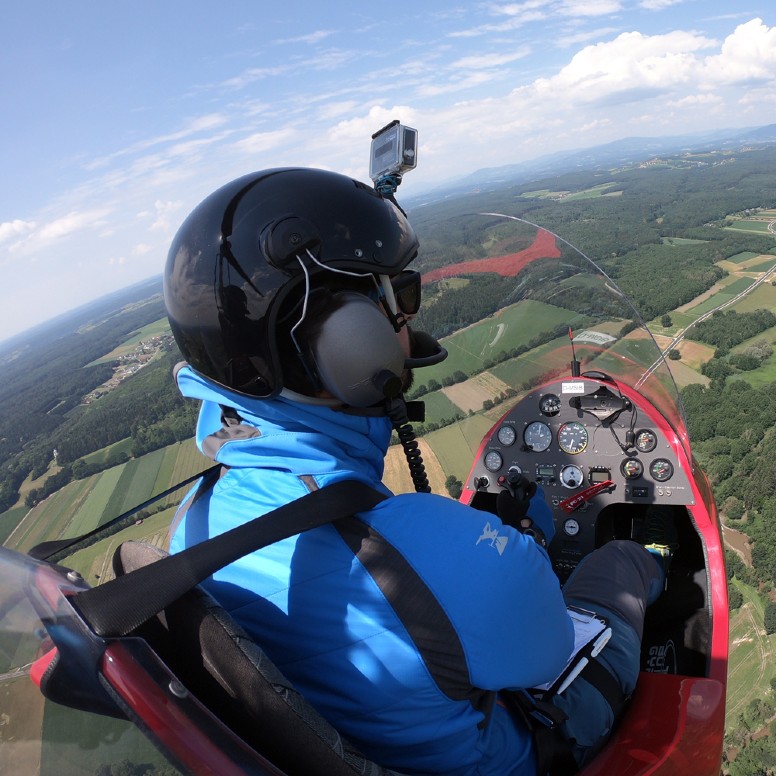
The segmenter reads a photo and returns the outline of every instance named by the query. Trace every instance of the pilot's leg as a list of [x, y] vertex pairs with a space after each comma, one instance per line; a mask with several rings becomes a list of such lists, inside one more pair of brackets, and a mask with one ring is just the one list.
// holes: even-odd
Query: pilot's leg
[[[640, 648], [646, 606], [658, 598], [664, 587], [663, 571], [652, 555], [641, 545], [631, 541], [612, 541], [589, 555], [581, 562], [564, 587], [564, 597], [567, 603], [595, 612], [608, 619], [613, 636], [596, 659], [617, 681], [624, 696], [629, 696], [635, 687], [639, 672]], [[612, 708], [597, 689], [580, 676], [553, 702], [570, 717], [563, 727], [566, 738], [575, 742], [572, 748], [577, 762], [581, 765], [592, 757], [608, 739], [614, 723]]]

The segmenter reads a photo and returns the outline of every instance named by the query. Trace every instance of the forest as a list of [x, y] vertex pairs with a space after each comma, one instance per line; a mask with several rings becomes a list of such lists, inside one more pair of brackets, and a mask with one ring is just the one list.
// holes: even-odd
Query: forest
[[717, 311], [709, 318], [696, 324], [693, 329], [692, 335], [694, 339], [716, 346], [719, 350], [726, 351], [766, 330], [776, 324], [776, 315], [768, 310], [760, 309], [749, 313], [737, 313], [734, 309], [728, 312]]

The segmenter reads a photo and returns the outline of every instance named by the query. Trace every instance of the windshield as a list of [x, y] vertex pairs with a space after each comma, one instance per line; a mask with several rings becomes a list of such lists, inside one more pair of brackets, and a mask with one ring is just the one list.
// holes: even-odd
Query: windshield
[[426, 235], [420, 227], [421, 253], [418, 260], [422, 274], [424, 301], [414, 326], [440, 337], [450, 356], [440, 365], [416, 371], [413, 396], [427, 402], [427, 432], [456, 418], [469, 453], [474, 454], [483, 435], [523, 394], [555, 378], [598, 372], [606, 376], [618, 388], [635, 390], [666, 419], [689, 455], [689, 443], [679, 393], [660, 347], [628, 299], [594, 261], [557, 235], [525, 220], [497, 213], [463, 215], [429, 229]]
[[51, 776], [82, 776], [86, 774], [143, 774], [147, 776], [172, 776], [178, 773], [135, 726], [126, 721], [74, 709], [47, 701], [31, 679], [35, 661], [44, 656], [53, 646], [47, 632], [62, 596], [80, 589], [56, 569], [0, 547], [0, 773]]

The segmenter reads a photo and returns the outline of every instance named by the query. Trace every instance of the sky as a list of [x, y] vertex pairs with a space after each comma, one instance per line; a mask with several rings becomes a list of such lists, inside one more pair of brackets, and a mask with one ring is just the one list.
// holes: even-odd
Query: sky
[[132, 2], [29, 0], [2, 4], [0, 26], [0, 341], [112, 291], [161, 273], [174, 232], [195, 205], [221, 185], [249, 171], [298, 164], [334, 170], [367, 181], [371, 134], [395, 118], [419, 131], [418, 168], [405, 176], [398, 199], [475, 170], [523, 161], [556, 151], [589, 147], [625, 137], [675, 135], [714, 129], [759, 126], [776, 122], [776, 4], [771, 0], [529, 0], [520, 2], [432, 0], [371, 3], [341, 0], [220, 0], [136, 0]]

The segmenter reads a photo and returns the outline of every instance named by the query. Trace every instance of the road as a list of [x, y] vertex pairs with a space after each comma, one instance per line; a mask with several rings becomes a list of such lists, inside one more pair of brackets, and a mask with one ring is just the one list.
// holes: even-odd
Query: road
[[[737, 303], [765, 282], [773, 279], [776, 274], [776, 264], [757, 279], [747, 288], [729, 300], [706, 312], [688, 326], [680, 330], [674, 337], [669, 345], [662, 351], [661, 355], [645, 372], [634, 387], [638, 390], [649, 377], [663, 362], [668, 353], [684, 339], [688, 330], [699, 323], [711, 317], [715, 313], [733, 305]], [[769, 226], [769, 231], [772, 231], [773, 222]]]

